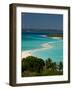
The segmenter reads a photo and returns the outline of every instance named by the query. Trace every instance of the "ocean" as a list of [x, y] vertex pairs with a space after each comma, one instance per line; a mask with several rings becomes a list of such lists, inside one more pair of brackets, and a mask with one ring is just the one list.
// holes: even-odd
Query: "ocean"
[[[53, 62], [57, 62], [57, 63], [61, 61], [63, 61], [63, 39], [59, 38], [56, 38], [48, 37], [48, 33], [47, 36], [45, 32], [45, 34], [43, 33], [44, 34], [40, 33], [39, 34], [37, 33], [26, 33], [22, 32], [22, 36], [21, 41], [22, 39], [21, 44], [21, 50], [27, 52], [25, 51], [30, 51], [32, 54], [32, 56], [38, 57], [43, 59], [46, 60], [49, 58], [51, 58]], [[43, 47], [44, 44], [51, 46], [52, 47]]]

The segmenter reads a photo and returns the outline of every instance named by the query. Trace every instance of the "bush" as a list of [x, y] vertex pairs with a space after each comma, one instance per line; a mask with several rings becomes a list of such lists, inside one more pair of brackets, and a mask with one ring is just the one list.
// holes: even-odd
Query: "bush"
[[36, 72], [39, 72], [43, 70], [43, 67], [45, 64], [43, 60], [43, 59], [31, 56], [28, 57], [23, 59], [22, 60], [22, 72], [23, 72], [26, 70], [34, 72], [32, 71]]
[[28, 56], [27, 58], [23, 58], [22, 61], [22, 77], [33, 76], [44, 76], [57, 75], [62, 75], [63, 73], [63, 63], [61, 62], [58, 63], [60, 64], [56, 64], [56, 62], [53, 62], [49, 57], [45, 62], [43, 59], [32, 56]]

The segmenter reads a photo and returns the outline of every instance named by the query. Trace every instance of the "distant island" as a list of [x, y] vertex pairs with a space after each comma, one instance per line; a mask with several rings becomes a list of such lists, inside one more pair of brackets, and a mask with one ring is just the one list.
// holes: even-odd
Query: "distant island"
[[63, 39], [63, 34], [59, 34], [55, 33], [57, 34], [48, 34], [48, 37], [58, 37]]
[[49, 37], [58, 37], [63, 38], [63, 31], [62, 30], [50, 29], [22, 29], [22, 32], [26, 34], [26, 33], [29, 34], [44, 34], [48, 36]]

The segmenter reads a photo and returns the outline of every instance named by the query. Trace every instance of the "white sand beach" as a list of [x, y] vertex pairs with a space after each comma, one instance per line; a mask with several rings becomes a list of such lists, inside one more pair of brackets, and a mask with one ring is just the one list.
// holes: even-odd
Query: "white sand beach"
[[51, 48], [53, 46], [49, 45], [51, 44], [45, 43], [41, 45], [43, 48]]
[[42, 48], [34, 49], [32, 50], [22, 51], [22, 56], [21, 54], [22, 58], [25, 58], [29, 56], [32, 56], [32, 53], [35, 52], [44, 50], [52, 48], [52, 46], [50, 44], [46, 43], [42, 44], [41, 45]]
[[62, 37], [52, 37], [50, 38], [57, 39], [62, 39]]
[[46, 35], [40, 35], [43, 37], [49, 37]]
[[25, 58], [32, 55], [33, 54], [29, 51], [22, 51], [22, 53], [21, 58]]

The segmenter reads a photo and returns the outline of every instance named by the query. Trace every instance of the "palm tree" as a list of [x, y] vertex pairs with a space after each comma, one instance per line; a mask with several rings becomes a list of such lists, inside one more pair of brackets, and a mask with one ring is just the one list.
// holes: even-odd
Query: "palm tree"
[[59, 71], [63, 71], [63, 64], [60, 60], [59, 67]]
[[52, 67], [51, 67], [53, 71], [56, 71], [57, 69], [57, 65], [55, 61], [53, 64], [52, 62]]
[[46, 67], [47, 69], [51, 69], [52, 65], [52, 61], [49, 57], [47, 61], [46, 59]]

